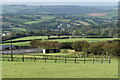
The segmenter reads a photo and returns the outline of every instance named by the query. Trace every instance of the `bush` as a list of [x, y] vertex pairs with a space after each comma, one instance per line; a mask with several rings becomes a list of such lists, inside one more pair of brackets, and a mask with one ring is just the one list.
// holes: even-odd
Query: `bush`
[[79, 51], [87, 52], [88, 49], [87, 49], [89, 46], [91, 44], [85, 41], [75, 41], [77, 42], [73, 42], [72, 47], [74, 50], [78, 52]]

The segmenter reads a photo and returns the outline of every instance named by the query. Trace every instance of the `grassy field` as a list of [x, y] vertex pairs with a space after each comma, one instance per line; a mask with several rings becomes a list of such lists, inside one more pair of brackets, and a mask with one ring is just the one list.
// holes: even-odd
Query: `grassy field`
[[113, 40], [116, 38], [74, 38], [70, 39], [58, 39], [53, 41], [64, 42], [69, 42], [82, 41], [95, 42], [100, 41]]
[[[12, 43], [13, 45], [20, 46], [30, 46], [30, 41], [26, 41], [28, 42], [20, 42]], [[10, 43], [4, 43], [6, 44], [1, 44], [4, 45], [10, 45]]]
[[54, 63], [54, 62], [52, 63], [48, 62], [46, 63], [42, 62], [39, 60], [38, 60], [35, 62], [31, 61], [23, 62], [11, 62], [3, 61], [3, 71], [2, 69], [3, 73], [3, 78], [118, 78], [118, 63], [117, 59], [112, 59], [112, 63], [94, 63], [94, 64], [91, 62], [85, 63], [87, 64], [81, 63]]
[[37, 21], [32, 21], [24, 22], [24, 24], [28, 24], [39, 23], [46, 21], [47, 20], [41, 20]]
[[86, 26], [91, 25], [89, 23], [79, 20], [75, 21]]
[[47, 39], [49, 37], [45, 36], [31, 36], [29, 37], [25, 37], [14, 39], [11, 40], [14, 41], [23, 40], [27, 40], [38, 39]]
[[[50, 40], [52, 41], [65, 42], [69, 42], [82, 41], [95, 42], [100, 41], [113, 40], [118, 38], [73, 38], [71, 39], [62, 39]], [[47, 39], [47, 36], [39, 36], [35, 37], [37, 36], [33, 36], [31, 37], [27, 37], [21, 38], [13, 39], [13, 41], [23, 40], [27, 40], [38, 39]], [[19, 42], [13, 43], [13, 45], [22, 46], [31, 46], [29, 45], [30, 41], [26, 41], [28, 42]], [[4, 43], [6, 44], [1, 44], [4, 45], [8, 45], [11, 43]], [[57, 36], [53, 36], [51, 37], [55, 37]]]
[[13, 31], [26, 31], [26, 29], [24, 28], [12, 28]]
[[70, 22], [72, 20], [70, 19], [56, 19], [56, 21], [65, 22]]

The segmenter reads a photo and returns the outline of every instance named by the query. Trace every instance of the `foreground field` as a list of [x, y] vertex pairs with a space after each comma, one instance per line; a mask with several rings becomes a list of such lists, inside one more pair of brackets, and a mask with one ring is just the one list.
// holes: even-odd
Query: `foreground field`
[[35, 62], [31, 61], [25, 62], [11, 62], [3, 61], [3, 78], [118, 78], [118, 63], [117, 59], [112, 59], [112, 63], [97, 63], [93, 64], [92, 62], [90, 63], [85, 63], [87, 64], [81, 63], [52, 63], [46, 62], [48, 63], [41, 62], [38, 60]]

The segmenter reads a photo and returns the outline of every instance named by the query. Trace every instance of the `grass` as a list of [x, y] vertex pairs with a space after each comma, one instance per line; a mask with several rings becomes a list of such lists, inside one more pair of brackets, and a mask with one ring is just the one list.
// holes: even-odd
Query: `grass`
[[29, 37], [25, 37], [14, 39], [11, 40], [14, 41], [23, 40], [27, 40], [40, 39], [47, 39], [49, 37], [45, 36], [27, 36]]
[[54, 16], [41, 16], [40, 15], [41, 19], [36, 19], [36, 21], [29, 21], [23, 23], [25, 24], [32, 24], [39, 23], [51, 20], [55, 18]]
[[12, 28], [13, 31], [26, 31], [26, 29], [24, 28]]
[[47, 20], [41, 20], [37, 21], [32, 21], [24, 22], [24, 24], [28, 24], [39, 23], [46, 21]]
[[78, 22], [81, 24], [85, 25], [86, 26], [91, 25], [89, 23], [79, 20], [75, 21]]
[[45, 20], [50, 20], [56, 18], [53, 16], [42, 16], [41, 18]]
[[[25, 41], [27, 42], [20, 42], [12, 43], [13, 45], [20, 46], [30, 46], [29, 42], [30, 44], [30, 41]], [[10, 45], [10, 43], [4, 43], [6, 44], [1, 44], [4, 45]]]
[[[95, 42], [100, 41], [113, 40], [118, 38], [73, 38], [71, 39], [62, 39], [50, 40], [52, 41], [65, 42], [69, 42], [82, 41]], [[48, 37], [46, 36], [41, 36], [35, 37], [37, 36], [33, 37], [34, 36], [31, 37], [27, 37], [15, 39], [13, 39], [13, 41], [24, 40], [38, 39], [46, 39]], [[29, 42], [30, 44], [30, 41], [25, 41], [27, 42], [19, 42], [13, 43], [13, 45], [22, 46], [30, 46]], [[9, 45], [11, 43], [4, 43], [6, 44], [1, 44], [4, 45]], [[57, 36], [53, 36], [51, 37], [55, 37]]]
[[65, 22], [70, 22], [72, 20], [70, 19], [56, 19], [56, 21]]
[[53, 41], [64, 42], [69, 42], [82, 41], [95, 42], [100, 41], [113, 40], [115, 39], [113, 38], [74, 38], [70, 39], [58, 39]]
[[2, 64], [3, 68], [2, 70], [3, 74], [2, 73], [3, 77], [4, 78], [118, 78], [118, 63], [117, 59], [112, 59], [112, 63], [94, 63], [94, 64], [91, 62], [87, 62], [85, 65], [83, 62], [77, 63], [54, 63], [54, 60], [52, 63], [48, 61], [47, 62], [47, 63], [42, 62], [39, 60], [38, 60], [35, 62], [31, 61], [23, 62], [11, 62], [3, 61], [3, 66]]

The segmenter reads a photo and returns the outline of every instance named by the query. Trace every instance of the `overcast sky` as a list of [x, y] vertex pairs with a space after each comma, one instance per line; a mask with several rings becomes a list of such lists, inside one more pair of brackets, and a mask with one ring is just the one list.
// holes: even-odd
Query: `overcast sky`
[[119, 2], [120, 0], [0, 0], [3, 2]]

